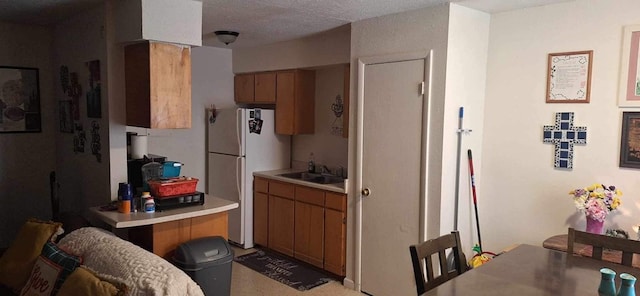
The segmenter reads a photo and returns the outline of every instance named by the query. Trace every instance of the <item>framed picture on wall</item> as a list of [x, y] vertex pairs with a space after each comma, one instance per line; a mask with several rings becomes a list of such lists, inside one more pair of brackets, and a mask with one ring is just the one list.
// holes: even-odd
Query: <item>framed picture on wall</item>
[[640, 45], [640, 25], [632, 25], [624, 27], [623, 34], [623, 43], [619, 78], [620, 76], [619, 86], [618, 103], [619, 107], [640, 107], [640, 53], [639, 49]]
[[40, 132], [41, 132], [41, 117], [40, 104], [39, 81], [39, 73], [37, 68], [14, 67], [0, 66], [0, 133]]
[[589, 103], [590, 99], [590, 86], [593, 51], [587, 51], [566, 52], [558, 53], [552, 53], [548, 55], [547, 88], [546, 99], [546, 103]]
[[640, 112], [623, 112], [620, 156], [620, 167], [640, 168]]

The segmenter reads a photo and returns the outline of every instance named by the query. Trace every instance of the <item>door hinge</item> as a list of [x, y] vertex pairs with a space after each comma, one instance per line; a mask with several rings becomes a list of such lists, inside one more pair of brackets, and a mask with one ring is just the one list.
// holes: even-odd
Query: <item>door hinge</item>
[[419, 93], [420, 95], [424, 95], [424, 89], [425, 85], [424, 81], [420, 83], [419, 88]]

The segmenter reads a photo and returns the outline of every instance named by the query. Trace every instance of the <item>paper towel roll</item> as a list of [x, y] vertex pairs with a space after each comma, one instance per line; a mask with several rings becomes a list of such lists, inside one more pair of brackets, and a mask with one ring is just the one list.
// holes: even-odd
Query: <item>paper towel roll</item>
[[144, 156], [148, 154], [147, 150], [148, 146], [147, 137], [146, 135], [135, 135], [131, 136], [131, 154], [132, 159], [140, 159], [144, 158]]

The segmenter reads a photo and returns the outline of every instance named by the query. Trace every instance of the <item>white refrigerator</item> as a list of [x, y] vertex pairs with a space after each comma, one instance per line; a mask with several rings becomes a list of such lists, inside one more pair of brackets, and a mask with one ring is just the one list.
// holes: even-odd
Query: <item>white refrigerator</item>
[[239, 207], [229, 212], [229, 241], [246, 249], [254, 246], [253, 239], [253, 172], [289, 168], [290, 162], [291, 136], [275, 135], [275, 110], [232, 108], [230, 109], [219, 109], [209, 113], [208, 126], [208, 174], [207, 193], [211, 195], [240, 203]]

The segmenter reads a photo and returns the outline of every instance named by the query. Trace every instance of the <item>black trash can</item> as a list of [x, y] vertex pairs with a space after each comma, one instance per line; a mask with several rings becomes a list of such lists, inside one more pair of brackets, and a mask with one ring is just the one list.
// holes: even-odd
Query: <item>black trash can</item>
[[234, 253], [227, 241], [223, 237], [217, 236], [196, 239], [189, 241], [178, 246], [173, 257], [173, 261], [175, 265], [189, 275], [202, 289], [205, 295], [230, 295], [231, 286], [232, 264]]

